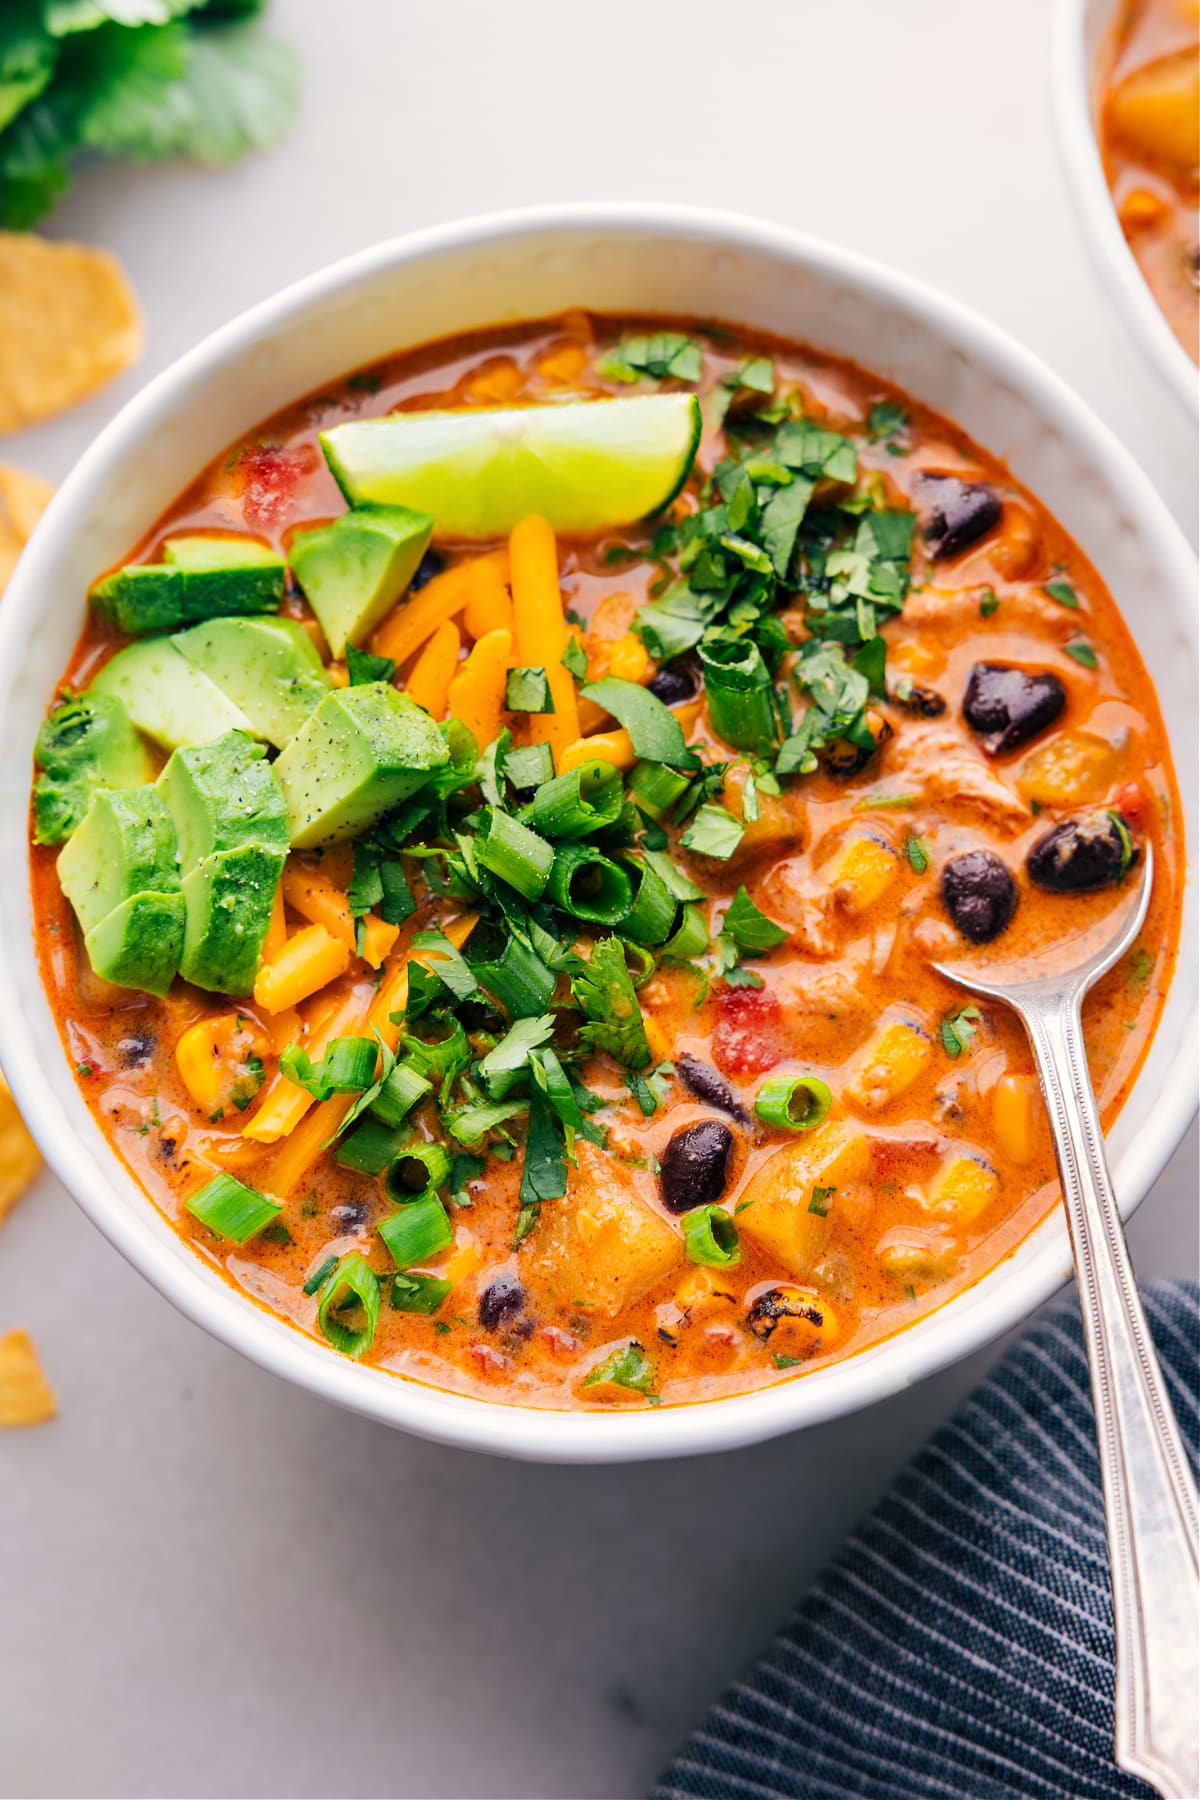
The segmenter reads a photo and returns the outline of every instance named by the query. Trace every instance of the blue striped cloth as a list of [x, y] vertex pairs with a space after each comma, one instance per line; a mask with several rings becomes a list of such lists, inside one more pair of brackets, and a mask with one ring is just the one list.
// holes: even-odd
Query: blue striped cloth
[[[1117, 1771], [1112, 1759], [1113, 1637], [1099, 1470], [1079, 1316], [1074, 1301], [1041, 1316], [955, 1416], [935, 1435], [848, 1543], [758, 1663], [719, 1700], [660, 1780], [655, 1800], [802, 1800], [1145, 1800], [1152, 1790]], [[1194, 1285], [1161, 1284], [1146, 1291], [1145, 1304], [1181, 1428], [1197, 1455], [1200, 1293]]]

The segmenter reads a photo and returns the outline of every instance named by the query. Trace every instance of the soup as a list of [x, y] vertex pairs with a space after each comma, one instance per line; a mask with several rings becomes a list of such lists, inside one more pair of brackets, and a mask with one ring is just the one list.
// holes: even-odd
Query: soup
[[1200, 11], [1195, 0], [1127, 0], [1118, 15], [1103, 77], [1099, 114], [1101, 148], [1109, 184], [1125, 236], [1150, 289], [1177, 338], [1194, 361], [1200, 360], [1198, 205], [1200, 201]]
[[1010, 1254], [1057, 1200], [1052, 1152], [1028, 1049], [1015, 1018], [946, 984], [931, 961], [1069, 945], [1114, 907], [1144, 843], [1156, 851], [1156, 885], [1139, 946], [1088, 998], [1084, 1026], [1101, 1108], [1111, 1124], [1151, 1038], [1175, 955], [1182, 856], [1169, 751], [1147, 673], [1099, 577], [1039, 503], [951, 424], [857, 367], [733, 327], [573, 315], [431, 345], [345, 379], [274, 418], [210, 465], [118, 570], [97, 571], [87, 622], [39, 741], [31, 826], [38, 955], [83, 1096], [126, 1167], [199, 1255], [247, 1296], [343, 1354], [445, 1389], [538, 1407], [591, 1409], [699, 1401], [790, 1379], [912, 1324]]

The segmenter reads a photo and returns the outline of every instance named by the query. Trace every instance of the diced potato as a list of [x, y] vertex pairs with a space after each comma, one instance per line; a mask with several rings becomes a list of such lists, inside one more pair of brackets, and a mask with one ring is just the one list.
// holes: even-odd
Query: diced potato
[[612, 1318], [638, 1300], [684, 1260], [682, 1236], [641, 1197], [627, 1171], [609, 1155], [579, 1138], [576, 1143], [578, 1170], [572, 1174], [567, 1197], [545, 1208], [540, 1222], [521, 1253], [529, 1276], [545, 1282], [557, 1304]]
[[874, 905], [888, 889], [898, 873], [899, 864], [895, 851], [879, 836], [862, 834], [853, 837], [841, 847], [825, 870], [825, 879], [843, 907], [853, 915], [861, 914]]
[[925, 1196], [924, 1205], [930, 1213], [969, 1225], [982, 1214], [997, 1196], [1000, 1186], [996, 1172], [980, 1158], [960, 1154], [952, 1158], [938, 1173]]
[[808, 809], [797, 788], [787, 789], [778, 795], [757, 791], [758, 819], [747, 821], [744, 816], [743, 799], [748, 768], [741, 760], [730, 764], [721, 795], [723, 805], [744, 824], [744, 833], [736, 852], [739, 861], [765, 848], [802, 845], [808, 836]]
[[1184, 48], [1133, 70], [1111, 91], [1106, 105], [1109, 130], [1148, 162], [1167, 168], [1173, 176], [1187, 178], [1200, 162], [1200, 65], [1192, 48]]
[[1031, 1076], [1004, 1075], [996, 1085], [992, 1098], [993, 1123], [1000, 1145], [1013, 1162], [1023, 1165], [1033, 1160], [1036, 1149], [1040, 1105], [1038, 1084]]
[[1106, 795], [1118, 777], [1122, 761], [1121, 754], [1106, 739], [1084, 731], [1064, 731], [1049, 740], [1026, 759], [1017, 776], [1017, 785], [1026, 800], [1048, 806], [1065, 806], [1096, 802]]
[[865, 1048], [855, 1059], [851, 1078], [843, 1090], [846, 1098], [862, 1109], [872, 1111], [884, 1108], [915, 1083], [925, 1069], [933, 1050], [932, 1038], [921, 1023], [913, 1018], [894, 1018], [882, 1025]]
[[793, 1275], [805, 1277], [822, 1252], [830, 1231], [830, 1213], [837, 1204], [836, 1195], [825, 1192], [814, 1201], [814, 1190], [835, 1190], [865, 1181], [870, 1169], [870, 1150], [865, 1132], [839, 1122], [826, 1125], [810, 1137], [799, 1138], [775, 1151], [750, 1179], [737, 1208], [736, 1221], [739, 1229], [773, 1256]]
[[887, 1273], [900, 1282], [907, 1284], [917, 1281], [939, 1281], [945, 1279], [957, 1265], [959, 1250], [957, 1240], [942, 1228], [926, 1228], [902, 1224], [887, 1231], [877, 1245], [877, 1253]]

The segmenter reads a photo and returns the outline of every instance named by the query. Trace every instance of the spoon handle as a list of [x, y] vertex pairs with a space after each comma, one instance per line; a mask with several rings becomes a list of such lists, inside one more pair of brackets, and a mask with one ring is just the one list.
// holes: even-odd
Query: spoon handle
[[1083, 1041], [1079, 995], [1050, 1002], [1028, 999], [1020, 1009], [1033, 1047], [1051, 1123], [1075, 1263], [1093, 1396], [1111, 1568], [1115, 1642], [1115, 1751], [1117, 1764], [1174, 1800], [1200, 1795], [1197, 1695], [1200, 1655], [1196, 1488], [1142, 1308], [1108, 1171], [1104, 1142]]

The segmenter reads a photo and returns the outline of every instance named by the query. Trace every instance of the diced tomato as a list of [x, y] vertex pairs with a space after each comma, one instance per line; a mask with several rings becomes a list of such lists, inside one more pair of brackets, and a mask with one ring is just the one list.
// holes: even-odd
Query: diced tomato
[[782, 1014], [779, 1000], [768, 988], [722, 987], [718, 1000], [718, 1019], [713, 1036], [713, 1057], [725, 1074], [734, 1079], [762, 1074], [780, 1061], [784, 1053], [780, 1035]]
[[1147, 803], [1145, 793], [1138, 782], [1132, 781], [1126, 783], [1118, 789], [1115, 799], [1116, 808], [1131, 826], [1137, 829], [1144, 827], [1146, 820]]
[[301, 483], [318, 466], [315, 452], [307, 445], [289, 449], [277, 446], [259, 445], [248, 452], [243, 463], [243, 515], [246, 523], [253, 529], [268, 531], [284, 524]]

